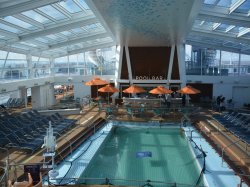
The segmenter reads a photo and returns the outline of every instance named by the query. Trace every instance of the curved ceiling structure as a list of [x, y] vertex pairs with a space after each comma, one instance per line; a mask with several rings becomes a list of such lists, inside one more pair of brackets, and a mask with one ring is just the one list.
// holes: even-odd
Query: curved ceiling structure
[[171, 0], [106, 0], [104, 1], [96, 0], [57, 0], [0, 0], [0, 49], [25, 54], [44, 57], [54, 58], [77, 53], [120, 44], [132, 46], [169, 46], [175, 44], [185, 43], [197, 46], [212, 48], [241, 53], [250, 54], [250, 0], [177, 0], [179, 1]]

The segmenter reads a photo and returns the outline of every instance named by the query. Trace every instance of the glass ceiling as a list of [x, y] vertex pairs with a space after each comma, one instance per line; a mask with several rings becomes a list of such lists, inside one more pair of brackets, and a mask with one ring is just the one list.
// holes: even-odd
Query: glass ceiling
[[[107, 38], [108, 33], [98, 20], [85, 2], [85, 0], [66, 0], [62, 1], [54, 0], [55, 3], [49, 4], [45, 0], [43, 4], [37, 1], [16, 1], [11, 8], [17, 13], [3, 17], [0, 16], [0, 50], [11, 50], [19, 53], [30, 54], [34, 56], [51, 57], [57, 57], [69, 54], [74, 54], [75, 50], [83, 52], [87, 48], [91, 47], [92, 45], [96, 46], [99, 44], [103, 45], [107, 44], [107, 46], [114, 45], [113, 39], [109, 37]], [[31, 3], [31, 7], [37, 7], [32, 9], [19, 12], [18, 8], [21, 7], [25, 2], [25, 6], [28, 7], [27, 2]], [[8, 8], [8, 4], [0, 4], [0, 8]]]
[[250, 13], [250, 0], [205, 0], [193, 26], [192, 30], [186, 39], [186, 43], [192, 45], [200, 45], [204, 47], [208, 46], [227, 51], [237, 52], [241, 53], [250, 54], [250, 23], [249, 19]]
[[[0, 50], [11, 50], [19, 53], [30, 54], [34, 56], [49, 57], [59, 57], [64, 55], [77, 53], [94, 47], [98, 48], [98, 45], [107, 46], [115, 45], [115, 41], [110, 37], [111, 35], [99, 21], [84, 0], [66, 0], [62, 1], [54, 0], [50, 0], [51, 4], [46, 1], [26, 1], [12, 0], [14, 1], [11, 7], [13, 14], [6, 16], [0, 16]], [[186, 39], [186, 43], [192, 45], [207, 47], [246, 54], [250, 54], [250, 23], [249, 19], [250, 15], [250, 0], [204, 0], [200, 11], [189, 34]], [[0, 8], [9, 8], [7, 3], [0, 3]], [[20, 12], [19, 8], [24, 6], [27, 7], [34, 7]]]

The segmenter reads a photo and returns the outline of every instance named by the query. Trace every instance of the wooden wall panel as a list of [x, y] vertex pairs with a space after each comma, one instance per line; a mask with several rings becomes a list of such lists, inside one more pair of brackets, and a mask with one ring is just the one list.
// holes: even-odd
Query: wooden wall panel
[[200, 102], [202, 96], [204, 98], [212, 99], [213, 95], [213, 84], [209, 84], [197, 83], [189, 83], [186, 85], [189, 85], [201, 91], [201, 93], [199, 94], [194, 95], [190, 95], [190, 97], [193, 103], [194, 102]]
[[165, 78], [166, 80], [169, 65], [169, 61], [171, 49], [171, 47], [129, 47], [129, 51], [131, 64], [132, 72], [133, 79], [136, 79], [136, 76], [150, 76], [148, 77], [157, 76], [162, 76], [164, 80]]

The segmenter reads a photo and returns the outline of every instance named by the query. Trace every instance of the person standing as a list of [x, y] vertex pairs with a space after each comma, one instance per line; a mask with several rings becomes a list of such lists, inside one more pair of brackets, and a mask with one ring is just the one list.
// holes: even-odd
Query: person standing
[[182, 106], [185, 106], [186, 104], [186, 95], [184, 94], [182, 94]]
[[168, 108], [170, 108], [171, 102], [171, 98], [173, 97], [169, 94], [168, 94], [164, 97], [166, 97], [166, 103]]

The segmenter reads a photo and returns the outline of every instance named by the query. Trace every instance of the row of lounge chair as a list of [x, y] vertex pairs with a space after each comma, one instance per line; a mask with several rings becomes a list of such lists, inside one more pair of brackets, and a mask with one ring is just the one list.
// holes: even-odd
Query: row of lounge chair
[[3, 104], [4, 107], [9, 108], [16, 108], [21, 107], [25, 105], [25, 99], [23, 98], [9, 98], [7, 102]]
[[227, 129], [236, 136], [249, 144], [250, 144], [250, 117], [242, 114], [238, 112], [232, 111], [226, 114], [220, 115], [214, 115], [213, 117], [219, 122]]
[[71, 119], [67, 119], [63, 117], [57, 113], [47, 116], [41, 115], [37, 110], [33, 110], [26, 113], [21, 114], [17, 115], [9, 115], [5, 113], [5, 115], [0, 116], [0, 147], [8, 149], [13, 147], [22, 150], [30, 152], [31, 154], [41, 148], [44, 142], [44, 138], [46, 134], [46, 131], [49, 126], [49, 121], [51, 121], [55, 136], [59, 136], [68, 130], [73, 127], [77, 120]]

